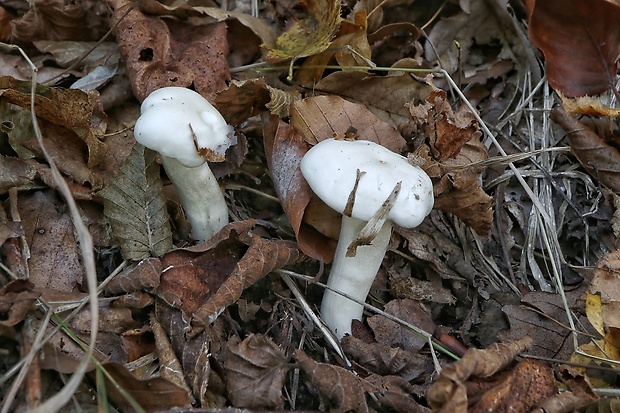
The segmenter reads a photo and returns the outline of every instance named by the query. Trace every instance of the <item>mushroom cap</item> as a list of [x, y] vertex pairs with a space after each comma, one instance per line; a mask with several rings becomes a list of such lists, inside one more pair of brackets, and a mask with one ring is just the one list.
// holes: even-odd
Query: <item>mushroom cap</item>
[[196, 167], [201, 165], [206, 161], [224, 161], [226, 149], [236, 143], [233, 127], [228, 125], [222, 116], [206, 99], [196, 92], [182, 87], [164, 87], [153, 92], [144, 100], [141, 106], [141, 115], [136, 122], [134, 130], [135, 139], [141, 144], [160, 153], [162, 156], [174, 158], [187, 167]]
[[347, 204], [349, 196], [355, 185], [358, 169], [364, 173], [360, 178], [351, 217], [367, 221], [374, 215], [389, 196], [398, 182], [402, 182], [400, 192], [388, 216], [393, 223], [405, 228], [417, 227], [431, 211], [434, 203], [433, 186], [430, 178], [421, 168], [411, 165], [405, 157], [395, 153], [380, 145], [370, 141], [350, 141], [327, 139], [318, 143], [306, 153], [301, 162], [301, 172], [315, 194], [334, 210], [343, 213]]

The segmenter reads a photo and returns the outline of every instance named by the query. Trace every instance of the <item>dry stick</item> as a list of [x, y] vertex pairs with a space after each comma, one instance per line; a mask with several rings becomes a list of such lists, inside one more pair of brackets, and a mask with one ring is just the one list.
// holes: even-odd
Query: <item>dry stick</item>
[[[71, 398], [80, 384], [90, 363], [96, 343], [99, 322], [98, 301], [96, 278], [96, 269], [93, 251], [94, 249], [92, 237], [81, 218], [78, 208], [66, 182], [60, 173], [54, 161], [45, 148], [35, 109], [36, 82], [38, 70], [22, 49], [17, 46], [7, 45], [19, 52], [28, 63], [32, 71], [30, 107], [32, 122], [37, 141], [50, 167], [55, 182], [68, 205], [73, 222], [77, 232], [77, 237], [84, 263], [91, 307], [91, 329], [89, 345], [84, 358], [77, 367], [71, 378], [61, 390], [41, 405], [31, 410], [31, 413], [44, 413], [55, 412], [61, 409]], [[8, 412], [10, 405], [10, 400], [6, 400], [2, 409], [2, 413]]]

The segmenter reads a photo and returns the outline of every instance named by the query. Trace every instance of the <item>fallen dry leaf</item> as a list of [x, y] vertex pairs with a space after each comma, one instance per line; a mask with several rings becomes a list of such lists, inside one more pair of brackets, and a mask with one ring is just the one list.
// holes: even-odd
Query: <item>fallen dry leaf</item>
[[[107, 149], [106, 145], [100, 140], [106, 129], [107, 118], [101, 107], [98, 92], [92, 90], [87, 93], [81, 91], [49, 87], [42, 85], [37, 85], [35, 97], [35, 112], [38, 117], [54, 124], [72, 130], [79, 138], [85, 142], [88, 148], [88, 169], [101, 162]], [[30, 108], [31, 97], [30, 93], [31, 89], [30, 82], [18, 81], [9, 77], [0, 77], [0, 99], [24, 108]], [[63, 159], [56, 159], [60, 166], [71, 157]], [[97, 184], [97, 180], [93, 179], [93, 187]], [[76, 181], [82, 183], [78, 178]]]
[[602, 116], [606, 116], [612, 118], [620, 117], [620, 108], [612, 108], [603, 104], [600, 98], [588, 96], [577, 97], [573, 99], [565, 97], [561, 92], [556, 91], [561, 99], [563, 109], [568, 113], [572, 115], [584, 115], [601, 117]]
[[128, 8], [133, 7], [133, 3], [127, 0], [109, 0], [108, 4], [113, 8], [112, 25], [123, 18], [115, 29], [121, 53], [126, 62], [127, 72], [131, 80], [135, 96], [142, 102], [153, 90], [168, 86], [188, 87], [193, 84], [197, 92], [210, 100], [216, 92], [225, 88], [230, 76], [226, 59], [228, 48], [226, 40], [226, 27], [224, 23], [205, 24], [194, 26], [145, 15], [139, 10], [135, 8], [123, 17]]
[[[590, 295], [599, 296], [597, 308], [586, 307], [588, 318], [600, 334], [604, 336], [610, 327], [620, 328], [620, 284], [619, 280], [620, 270], [620, 251], [617, 250], [607, 254], [599, 259], [592, 275], [592, 280], [588, 290]], [[595, 322], [594, 319], [599, 319], [599, 322]]]
[[150, 291], [156, 289], [159, 285], [162, 269], [162, 264], [160, 260], [156, 258], [147, 258], [142, 260], [136, 265], [125, 270], [112, 279], [105, 287], [104, 291], [109, 294], [132, 293], [136, 291]]
[[[304, 222], [304, 215], [312, 198], [312, 192], [302, 175], [299, 166], [302, 158], [309, 148], [302, 135], [291, 126], [272, 114], [271, 116], [263, 117], [263, 136], [267, 161], [276, 192], [287, 215], [297, 239], [299, 248], [307, 255], [315, 259], [328, 263], [332, 261], [336, 247], [336, 242], [318, 231], [312, 226]], [[336, 217], [336, 227], [337, 229], [341, 218]]]
[[41, 296], [40, 292], [33, 291], [34, 284], [26, 280], [14, 280], [4, 285], [0, 290], [0, 325], [5, 326], [13, 326], [21, 322], [28, 314], [36, 309], [36, 300]]
[[340, 2], [333, 0], [303, 0], [299, 3], [307, 10], [307, 15], [303, 20], [294, 22], [288, 29], [277, 38], [275, 46], [263, 43], [263, 47], [268, 51], [266, 58], [268, 61], [275, 62], [292, 59], [293, 61], [300, 58], [314, 55], [323, 51], [329, 47], [332, 39], [341, 21], [340, 14]]
[[408, 381], [401, 377], [397, 376], [381, 376], [373, 374], [364, 378], [364, 386], [367, 392], [373, 395], [381, 405], [391, 408], [400, 413], [430, 413], [431, 410], [418, 403], [414, 397], [415, 393], [415, 389]]
[[287, 357], [279, 347], [265, 335], [252, 334], [240, 342], [239, 338], [235, 336], [229, 340], [224, 365], [226, 372], [226, 380], [228, 393], [233, 405], [240, 408], [277, 410], [284, 408], [284, 400], [282, 394], [282, 390], [286, 373], [293, 366], [287, 365]]
[[544, 53], [546, 65], [546, 75], [551, 86], [569, 97], [573, 97], [598, 94], [611, 88], [615, 89], [617, 66], [617, 59], [620, 54], [620, 5], [613, 1], [599, 0], [546, 0], [542, 1], [528, 0], [525, 2], [529, 21], [528, 30], [531, 41]]
[[351, 335], [347, 335], [341, 340], [344, 351], [357, 362], [365, 368], [376, 374], [384, 376], [399, 376], [409, 382], [428, 376], [432, 371], [432, 365], [427, 357], [416, 352], [390, 346], [390, 345], [379, 343], [367, 343]]
[[[427, 339], [421, 337], [407, 328], [381, 315], [375, 315], [367, 319], [368, 324], [372, 330], [378, 343], [384, 344], [389, 346], [402, 348], [409, 351], [416, 352], [429, 343]], [[436, 325], [432, 320], [431, 316], [424, 308], [421, 303], [409, 299], [397, 300], [389, 301], [384, 307], [384, 311], [431, 334], [435, 331]]]
[[362, 381], [359, 377], [355, 375], [350, 371], [338, 366], [322, 363], [318, 363], [309, 357], [301, 350], [296, 350], [294, 355], [302, 370], [309, 376], [311, 381], [317, 387], [320, 392], [334, 402], [339, 411], [346, 412], [369, 413], [370, 411], [366, 401]]
[[553, 108], [550, 115], [552, 120], [561, 126], [567, 134], [570, 147], [572, 151], [581, 164], [589, 173], [603, 184], [616, 193], [620, 193], [620, 152], [615, 148], [607, 143], [592, 130], [560, 108]]
[[[514, 342], [496, 344], [484, 350], [471, 349], [459, 360], [445, 367], [437, 380], [428, 391], [427, 398], [432, 410], [438, 412], [457, 413], [493, 411], [505, 411], [510, 405], [510, 411], [521, 412], [529, 412], [545, 400], [558, 392], [551, 368], [539, 361], [531, 360], [521, 361], [504, 373], [500, 372], [508, 367], [518, 355], [530, 348], [532, 340], [527, 337]], [[488, 383], [489, 378], [492, 382]]]

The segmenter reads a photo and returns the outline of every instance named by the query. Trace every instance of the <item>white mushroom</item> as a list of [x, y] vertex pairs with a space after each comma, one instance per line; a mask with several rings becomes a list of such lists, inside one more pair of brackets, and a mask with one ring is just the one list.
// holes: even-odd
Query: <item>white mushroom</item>
[[165, 87], [152, 92], [141, 104], [141, 114], [136, 123], [134, 130], [135, 139], [141, 144], [160, 153], [165, 171], [177, 190], [186, 215], [192, 227], [192, 236], [199, 241], [206, 241], [228, 223], [228, 209], [222, 192], [206, 161], [220, 162], [224, 160], [226, 150], [236, 142], [233, 127], [228, 125], [220, 113], [204, 98], [196, 92], [180, 87]]
[[[391, 236], [392, 223], [407, 228], [417, 227], [431, 211], [434, 203], [432, 181], [422, 169], [409, 163], [406, 158], [370, 141], [350, 141], [327, 139], [312, 147], [301, 161], [301, 172], [315, 194], [334, 210], [344, 213], [352, 193], [354, 201], [350, 216], [343, 214], [340, 235], [328, 282], [330, 288], [343, 292], [363, 302], [366, 298], [383, 259]], [[321, 309], [321, 317], [339, 338], [351, 332], [352, 319], [362, 320], [363, 306], [339, 294], [327, 289], [324, 293]], [[365, 225], [377, 212], [400, 182], [400, 191], [389, 212], [387, 219], [370, 244], [357, 247], [356, 256], [348, 257], [346, 251]]]

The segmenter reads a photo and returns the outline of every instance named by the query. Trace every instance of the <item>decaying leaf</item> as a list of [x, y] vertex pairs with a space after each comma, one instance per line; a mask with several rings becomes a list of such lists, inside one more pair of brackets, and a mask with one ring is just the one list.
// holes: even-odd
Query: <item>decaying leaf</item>
[[125, 259], [136, 260], [144, 259], [150, 256], [160, 256], [172, 249], [172, 235], [160, 178], [160, 168], [156, 161], [156, 152], [147, 149], [140, 145], [136, 144], [122, 169], [108, 186], [98, 193], [104, 200], [105, 215], [110, 222], [113, 232], [121, 247], [122, 254]]
[[304, 57], [310, 56], [321, 52], [328, 48], [341, 20], [340, 15], [340, 2], [333, 0], [302, 0], [300, 3], [306, 10], [308, 14], [306, 18], [300, 21], [296, 21], [291, 25], [287, 31], [283, 33], [277, 38], [275, 46], [264, 44], [263, 47], [268, 50], [266, 57], [269, 61], [275, 62], [290, 59], [294, 60]]
[[[98, 91], [83, 92], [78, 90], [55, 88], [38, 84], [36, 88], [35, 103], [35, 111], [38, 117], [52, 123], [72, 130], [77, 136], [85, 142], [88, 148], [88, 168], [93, 167], [101, 162], [106, 151], [106, 145], [100, 139], [105, 133], [107, 118], [101, 107]], [[16, 80], [10, 77], [0, 77], [0, 99], [24, 108], [30, 108], [31, 96], [31, 86], [30, 82]]]
[[457, 413], [493, 411], [504, 411], [510, 405], [510, 411], [527, 413], [558, 392], [551, 368], [541, 362], [533, 360], [523, 360], [504, 372], [500, 372], [508, 367], [519, 354], [530, 349], [531, 339], [526, 337], [515, 342], [495, 344], [486, 350], [470, 349], [462, 359], [444, 368], [437, 380], [428, 391], [427, 398], [432, 410], [438, 412]]
[[134, 267], [130, 267], [119, 274], [106, 285], [104, 291], [109, 294], [130, 293], [138, 291], [150, 291], [156, 289], [159, 285], [159, 280], [162, 270], [162, 264], [159, 259], [150, 257], [142, 260]]
[[563, 109], [568, 113], [572, 115], [604, 116], [612, 118], [620, 117], [620, 108], [612, 108], [603, 104], [600, 98], [588, 96], [583, 96], [572, 99], [565, 96], [560, 92], [556, 91], [561, 99]]
[[[610, 327], [620, 328], [620, 252], [618, 250], [607, 254], [598, 261], [594, 270], [589, 290], [589, 295], [595, 295], [599, 297], [597, 306], [592, 306], [587, 313], [588, 317], [601, 335], [605, 335]], [[599, 322], [594, 321], [592, 318], [601, 320]]]
[[0, 325], [5, 326], [14, 326], [20, 322], [32, 311], [36, 309], [36, 299], [41, 296], [41, 293], [33, 291], [34, 284], [26, 280], [14, 280], [3, 286], [0, 290]]
[[428, 375], [432, 372], [432, 366], [429, 359], [425, 356], [415, 352], [379, 343], [367, 343], [351, 335], [347, 335], [341, 339], [344, 351], [364, 367], [376, 374], [381, 375], [399, 376], [410, 382]]
[[288, 358], [278, 346], [266, 336], [253, 334], [240, 342], [236, 336], [229, 340], [224, 365], [226, 372], [226, 380], [228, 393], [234, 406], [241, 408], [258, 409], [282, 409], [284, 405], [284, 400], [282, 396], [282, 389], [286, 373], [291, 367], [286, 364]]
[[341, 367], [317, 362], [310, 358], [301, 350], [296, 350], [294, 355], [296, 360], [305, 373], [310, 376], [310, 380], [316, 385], [320, 392], [333, 401], [341, 412], [348, 412], [369, 413], [369, 408], [366, 402], [363, 384], [361, 379], [350, 371]]
[[386, 407], [390, 407], [399, 413], [430, 413], [431, 410], [418, 403], [414, 397], [415, 392], [414, 388], [408, 381], [401, 377], [397, 376], [383, 376], [372, 374], [364, 379], [364, 386], [367, 392], [373, 395], [380, 404]]
[[435, 87], [429, 80], [432, 89], [426, 103], [418, 105], [408, 105], [411, 121], [407, 127], [419, 155], [427, 159], [427, 163], [424, 167], [427, 174], [433, 179], [435, 199], [434, 208], [452, 213], [481, 235], [486, 237], [490, 233], [493, 221], [492, 198], [484, 192], [480, 184], [479, 176], [484, 172], [484, 168], [471, 166], [471, 164], [487, 159], [487, 150], [480, 140], [480, 132], [472, 114], [465, 108], [461, 111], [453, 112], [447, 100], [446, 92]]
[[300, 254], [294, 243], [287, 241], [265, 239], [251, 232], [256, 223], [253, 219], [229, 224], [207, 242], [192, 247], [173, 250], [161, 258], [164, 269], [157, 295], [173, 307], [182, 310], [195, 328], [194, 334], [213, 323], [226, 307], [236, 302], [242, 291], [275, 269], [294, 263], [299, 259]]
[[620, 5], [613, 1], [599, 0], [529, 0], [525, 1], [529, 22], [528, 28], [530, 39], [544, 53], [546, 64], [546, 75], [551, 86], [569, 97], [594, 95], [615, 87], [617, 68], [617, 59], [620, 54]]
[[604, 185], [616, 193], [620, 193], [620, 152], [615, 148], [607, 143], [592, 130], [560, 108], [553, 108], [550, 115], [552, 120], [561, 126], [567, 134], [570, 147], [573, 152], [581, 164], [592, 176], [596, 178]]
[[125, 14], [129, 8], [135, 5], [129, 0], [109, 0], [108, 2], [114, 9], [111, 24], [119, 23], [115, 29], [121, 54], [125, 60], [127, 72], [131, 80], [135, 96], [142, 102], [153, 90], [168, 86], [188, 87], [193, 84], [196, 90], [207, 99], [211, 99], [216, 92], [225, 88], [230, 76], [226, 59], [228, 47], [226, 39], [226, 25], [222, 22], [194, 26], [145, 15], [137, 7]]
[[134, 408], [118, 389], [121, 389], [128, 394], [147, 412], [154, 412], [171, 409], [175, 407], [190, 407], [190, 402], [186, 390], [174, 384], [163, 378], [157, 377], [145, 380], [139, 380], [128, 371], [123, 365], [114, 363], [107, 363], [102, 366], [110, 375], [114, 379], [114, 383], [110, 382], [106, 377], [105, 387], [111, 400], [124, 411], [133, 411]]

